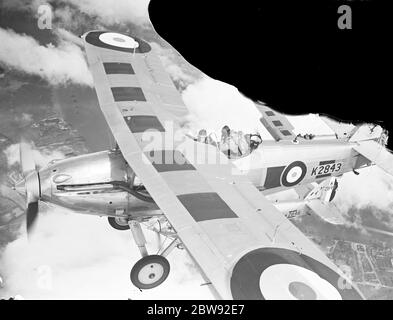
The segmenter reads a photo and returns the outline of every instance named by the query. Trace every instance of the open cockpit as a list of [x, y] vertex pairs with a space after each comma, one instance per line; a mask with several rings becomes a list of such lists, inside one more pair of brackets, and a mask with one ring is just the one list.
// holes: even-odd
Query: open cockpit
[[231, 130], [228, 126], [224, 126], [221, 131], [221, 137], [219, 138], [216, 133], [212, 132], [213, 133], [208, 134], [206, 129], [199, 130], [197, 137], [191, 137], [196, 141], [212, 145], [214, 146], [223, 153], [230, 159], [235, 159], [247, 156], [248, 155], [258, 148], [258, 146], [262, 143], [262, 139], [260, 133], [249, 133], [245, 134], [241, 131], [236, 131], [232, 129]]

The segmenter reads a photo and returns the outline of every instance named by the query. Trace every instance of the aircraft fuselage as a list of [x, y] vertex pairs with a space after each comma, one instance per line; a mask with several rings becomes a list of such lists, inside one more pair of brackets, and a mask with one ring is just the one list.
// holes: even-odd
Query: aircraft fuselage
[[265, 193], [271, 193], [279, 191], [286, 188], [292, 188], [300, 184], [307, 184], [313, 182], [319, 182], [329, 177], [337, 177], [369, 163], [363, 160], [352, 148], [353, 144], [346, 141], [338, 140], [305, 140], [298, 143], [287, 141], [272, 142], [268, 141], [262, 143], [258, 149], [245, 158], [241, 158], [234, 161], [235, 165], [249, 178], [252, 183]]
[[[121, 186], [128, 185], [134, 186], [137, 179], [119, 151], [103, 151], [57, 161], [40, 171], [41, 194], [43, 200], [82, 213], [102, 215], [125, 216], [134, 214], [140, 216], [149, 216], [157, 214], [158, 208], [153, 202], [145, 201], [143, 196], [139, 197], [129, 193]], [[299, 185], [317, 182], [332, 176], [340, 176], [367, 163], [359, 159], [358, 155], [353, 151], [351, 142], [337, 140], [314, 140], [309, 141], [302, 141], [296, 144], [291, 141], [272, 142], [264, 141], [259, 148], [246, 157], [234, 160], [235, 165], [264, 193], [272, 193]]]

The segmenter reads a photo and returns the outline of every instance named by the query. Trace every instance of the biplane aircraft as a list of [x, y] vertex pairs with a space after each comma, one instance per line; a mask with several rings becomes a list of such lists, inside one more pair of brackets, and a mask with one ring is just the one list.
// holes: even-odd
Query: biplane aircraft
[[[27, 142], [21, 142], [21, 161], [24, 179], [15, 186], [16, 190], [26, 195], [27, 203], [26, 215], [28, 234], [38, 217], [39, 201], [68, 208], [80, 213], [107, 216], [111, 226], [119, 230], [130, 230], [142, 257], [133, 267], [130, 274], [131, 282], [140, 289], [150, 289], [159, 285], [168, 277], [170, 266], [166, 256], [175, 248], [186, 249], [195, 262], [217, 299], [364, 299], [359, 290], [335, 264], [289, 220], [308, 208], [332, 223], [340, 223], [340, 215], [331, 203], [338, 185], [337, 179], [344, 174], [374, 164], [393, 175], [393, 156], [385, 147], [387, 135], [380, 126], [362, 125], [329, 139], [309, 139], [296, 135], [286, 116], [263, 105], [255, 104], [260, 112], [260, 121], [274, 139], [260, 142], [253, 150], [241, 156], [231, 157], [220, 150], [215, 143], [201, 142], [186, 135], [180, 119], [188, 111], [170, 77], [165, 71], [157, 54], [149, 43], [136, 37], [112, 32], [92, 31], [82, 36], [100, 107], [117, 143], [114, 149], [51, 162], [47, 167], [37, 170]], [[171, 243], [152, 256], [147, 250], [142, 223], [150, 229], [171, 239]], [[269, 200], [266, 196], [292, 188], [299, 194], [299, 201], [281, 203]]]

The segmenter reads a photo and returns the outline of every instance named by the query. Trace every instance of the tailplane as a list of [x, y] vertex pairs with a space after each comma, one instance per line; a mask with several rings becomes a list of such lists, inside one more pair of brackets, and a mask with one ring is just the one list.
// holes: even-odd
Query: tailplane
[[319, 184], [313, 189], [305, 196], [305, 202], [307, 207], [313, 212], [319, 216], [324, 220], [330, 223], [335, 224], [344, 224], [345, 220], [339, 210], [336, 206], [332, 201], [335, 197], [338, 186], [337, 178], [333, 177], [325, 180]]

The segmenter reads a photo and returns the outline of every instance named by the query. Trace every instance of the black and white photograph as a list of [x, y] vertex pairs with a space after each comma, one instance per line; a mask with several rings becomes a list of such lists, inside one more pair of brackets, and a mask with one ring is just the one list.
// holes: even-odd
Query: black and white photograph
[[[141, 313], [147, 316], [170, 316], [174, 318], [219, 315], [241, 316], [248, 313], [248, 300], [393, 300], [393, 141], [389, 141], [393, 120], [390, 114], [392, 65], [388, 11], [381, 2], [368, 0], [336, 1], [257, 1], [253, 3], [171, 0], [0, 0], [0, 301], [0, 308], [11, 300], [101, 300], [145, 301]], [[166, 308], [160, 301], [171, 301]]]

